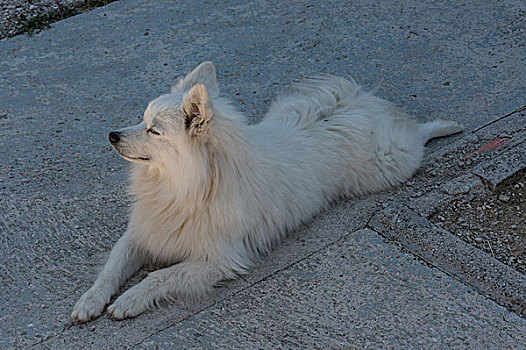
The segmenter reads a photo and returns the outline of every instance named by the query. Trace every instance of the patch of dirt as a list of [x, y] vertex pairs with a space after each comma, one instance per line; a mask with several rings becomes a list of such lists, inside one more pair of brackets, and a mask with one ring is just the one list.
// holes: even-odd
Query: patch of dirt
[[485, 251], [505, 264], [513, 267], [522, 273], [526, 273], [526, 171], [522, 171], [511, 178], [496, 188], [494, 192], [488, 192], [480, 196], [471, 196], [467, 195], [456, 198], [443, 207], [430, 217], [431, 221], [456, 235], [465, 241]]

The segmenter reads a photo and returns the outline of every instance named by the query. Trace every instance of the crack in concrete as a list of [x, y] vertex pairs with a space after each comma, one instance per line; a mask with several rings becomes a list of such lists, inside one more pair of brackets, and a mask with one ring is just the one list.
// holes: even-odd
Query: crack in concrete
[[30, 348], [34, 348], [36, 346], [40, 345], [53, 339], [63, 334], [73, 326], [76, 324], [72, 321], [71, 322], [63, 326], [63, 328], [60, 332], [53, 334], [50, 335], [46, 338], [36, 343], [29, 345]]
[[499, 117], [494, 120], [489, 122], [484, 125], [474, 129], [470, 132], [473, 134], [489, 126], [502, 120], [515, 114], [523, 111], [526, 110], [526, 105], [523, 105], [523, 106], [511, 112]]

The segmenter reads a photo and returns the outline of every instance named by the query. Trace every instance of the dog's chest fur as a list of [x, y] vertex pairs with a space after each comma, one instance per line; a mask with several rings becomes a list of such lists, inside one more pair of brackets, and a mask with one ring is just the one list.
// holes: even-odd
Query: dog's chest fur
[[[232, 215], [221, 215], [215, 206], [204, 206], [202, 199], [203, 194], [196, 195], [195, 191], [180, 193], [167, 186], [158, 173], [140, 165], [134, 170], [131, 190], [136, 198], [132, 211], [130, 222], [134, 227], [133, 233], [130, 237], [138, 249], [144, 252], [147, 257], [159, 264], [172, 264], [187, 259], [198, 259], [211, 260], [220, 255], [222, 248], [229, 238], [225, 233], [225, 224], [234, 229], [237, 225]], [[235, 210], [232, 204], [231, 213]]]

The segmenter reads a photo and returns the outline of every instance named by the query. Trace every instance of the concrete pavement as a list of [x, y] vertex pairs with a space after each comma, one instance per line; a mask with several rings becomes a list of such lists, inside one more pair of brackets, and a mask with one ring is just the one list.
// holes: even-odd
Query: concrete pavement
[[[208, 1], [204, 3], [121, 1], [54, 24], [51, 29], [33, 37], [21, 36], [0, 42], [0, 212], [4, 215], [0, 225], [0, 348], [81, 348], [251, 348], [286, 349], [329, 348], [412, 349], [463, 348], [514, 349], [526, 347], [526, 321], [454, 277], [428, 265], [366, 226], [371, 218], [386, 207], [397, 190], [358, 200], [341, 202], [290, 237], [245, 278], [226, 284], [207, 300], [190, 308], [176, 305], [121, 322], [112, 321], [105, 315], [84, 325], [70, 325], [69, 314], [73, 305], [93, 280], [98, 265], [125, 228], [129, 199], [125, 194], [127, 165], [107, 145], [106, 134], [109, 129], [135, 122], [150, 99], [168, 91], [175, 78], [205, 59], [216, 63], [223, 92], [256, 123], [272, 98], [296, 77], [323, 72], [353, 77], [368, 88], [378, 87], [378, 94], [399, 104], [418, 120], [451, 117], [465, 124], [468, 133], [525, 105], [525, 8], [523, 2], [507, 0], [495, 4], [460, 2], [325, 2]], [[430, 152], [451, 143], [455, 137], [430, 144]], [[524, 127], [524, 117], [514, 123]]]

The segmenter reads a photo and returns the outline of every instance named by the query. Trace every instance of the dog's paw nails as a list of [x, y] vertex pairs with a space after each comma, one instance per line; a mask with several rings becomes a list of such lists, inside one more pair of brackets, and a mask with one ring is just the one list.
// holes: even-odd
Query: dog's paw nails
[[106, 303], [100, 292], [90, 289], [85, 293], [75, 305], [71, 314], [71, 318], [76, 322], [85, 322], [101, 314], [104, 307]]
[[113, 319], [120, 320], [127, 318], [134, 317], [146, 311], [146, 309], [140, 301], [132, 296], [125, 294], [120, 297], [111, 305], [108, 308], [108, 313]]

